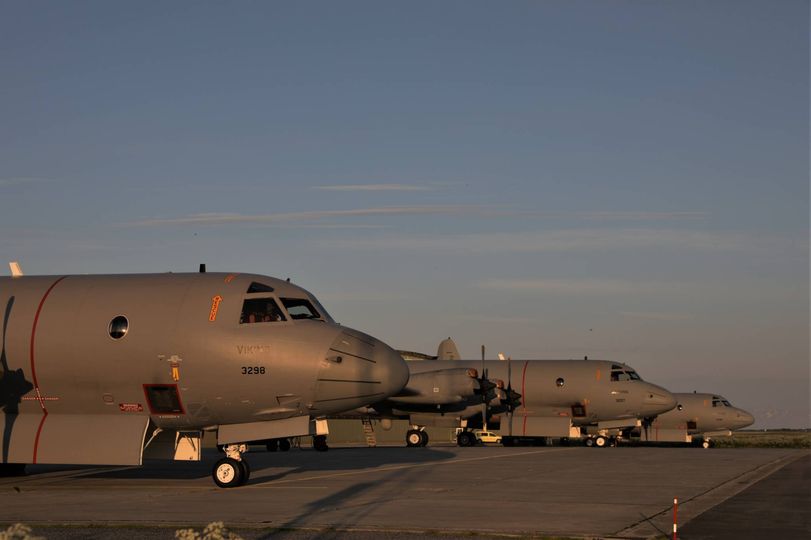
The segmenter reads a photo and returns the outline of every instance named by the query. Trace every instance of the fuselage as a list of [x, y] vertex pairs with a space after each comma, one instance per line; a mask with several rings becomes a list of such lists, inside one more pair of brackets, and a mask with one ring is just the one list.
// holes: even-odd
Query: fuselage
[[215, 429], [221, 425], [269, 421], [295, 417], [321, 417], [383, 399], [401, 390], [409, 374], [400, 356], [382, 341], [335, 323], [311, 293], [288, 282], [261, 275], [208, 273], [170, 274], [41, 276], [0, 278], [0, 313], [3, 322], [1, 403], [6, 419], [4, 426], [4, 461], [9, 459], [9, 447], [25, 448], [23, 454], [37, 449], [54, 418], [99, 418], [148, 417], [153, 425], [163, 429]]
[[[520, 400], [513, 412], [516, 418], [531, 417], [569, 418], [574, 426], [585, 425], [605, 420], [628, 419], [653, 416], [675, 407], [675, 399], [666, 389], [641, 380], [630, 367], [616, 362], [596, 360], [515, 360], [511, 361], [489, 360], [484, 363], [484, 374], [488, 380], [520, 394]], [[439, 404], [410, 406], [398, 401], [398, 397], [375, 404], [372, 408], [356, 412], [361, 415], [365, 412], [385, 416], [401, 417], [418, 415], [423, 418], [429, 414], [455, 417], [461, 420], [481, 414], [481, 397], [472, 396], [468, 399]], [[407, 362], [411, 375], [441, 370], [462, 369], [482, 370], [482, 361], [450, 360], [413, 360]], [[490, 406], [490, 411], [499, 414], [506, 412], [505, 407]], [[438, 394], [442, 392], [441, 388], [432, 390]]]
[[745, 410], [733, 406], [724, 397], [716, 394], [696, 393], [674, 393], [677, 403], [676, 407], [669, 411], [658, 416], [650, 426], [654, 433], [658, 430], [685, 430], [689, 435], [737, 430], [748, 426], [754, 423], [754, 417]]

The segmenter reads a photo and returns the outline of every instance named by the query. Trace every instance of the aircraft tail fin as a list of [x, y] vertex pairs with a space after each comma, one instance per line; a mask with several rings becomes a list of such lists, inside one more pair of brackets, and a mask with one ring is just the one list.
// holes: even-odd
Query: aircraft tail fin
[[458, 351], [454, 341], [449, 337], [441, 342], [438, 348], [437, 355], [438, 360], [457, 360], [462, 359]]
[[24, 275], [19, 262], [17, 261], [13, 261], [8, 263], [12, 274], [12, 277], [20, 277]]

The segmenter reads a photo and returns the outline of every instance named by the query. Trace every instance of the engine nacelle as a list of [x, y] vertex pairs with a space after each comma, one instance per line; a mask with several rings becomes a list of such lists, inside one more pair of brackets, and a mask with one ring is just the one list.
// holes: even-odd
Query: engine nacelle
[[475, 396], [480, 388], [476, 370], [467, 368], [456, 368], [411, 374], [407, 386], [398, 394], [388, 399], [396, 403], [424, 405], [444, 405], [464, 402]]

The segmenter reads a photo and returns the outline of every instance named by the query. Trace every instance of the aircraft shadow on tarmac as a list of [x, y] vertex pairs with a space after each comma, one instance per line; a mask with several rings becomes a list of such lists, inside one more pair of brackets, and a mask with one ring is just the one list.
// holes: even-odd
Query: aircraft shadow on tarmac
[[[446, 450], [431, 448], [412, 449], [403, 447], [375, 448], [333, 448], [326, 452], [318, 452], [310, 450], [292, 450], [288, 452], [274, 452], [254, 451], [244, 454], [252, 470], [248, 486], [281, 480], [288, 476], [309, 472], [338, 471], [350, 471], [397, 465], [427, 463], [447, 460], [455, 457], [454, 453]], [[97, 479], [161, 479], [190, 480], [210, 477], [212, 464], [224, 455], [212, 449], [204, 449], [202, 461], [196, 462], [145, 460], [143, 467], [107, 468], [100, 470], [96, 467], [58, 468], [62, 470], [76, 470], [78, 477]], [[34, 476], [39, 472], [49, 472], [54, 468], [33, 469], [29, 476]]]

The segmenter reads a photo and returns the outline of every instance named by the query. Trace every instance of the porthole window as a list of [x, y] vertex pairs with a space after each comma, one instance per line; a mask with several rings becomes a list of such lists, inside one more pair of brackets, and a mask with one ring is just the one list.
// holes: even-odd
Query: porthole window
[[128, 319], [121, 315], [114, 318], [110, 323], [108, 330], [110, 337], [117, 340], [123, 338], [127, 334], [129, 325]]
[[563, 387], [565, 383], [564, 379], [562, 378], [557, 378], [556, 382], [556, 386], [559, 387]]

